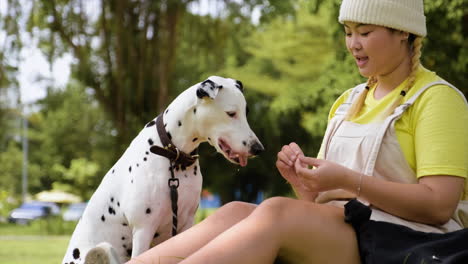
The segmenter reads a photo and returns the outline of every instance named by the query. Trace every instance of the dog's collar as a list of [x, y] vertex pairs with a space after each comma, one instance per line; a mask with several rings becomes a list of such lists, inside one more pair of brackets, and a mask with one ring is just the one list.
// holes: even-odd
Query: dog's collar
[[[168, 158], [171, 162], [173, 166], [183, 169], [192, 165], [198, 159], [198, 155], [192, 155], [181, 151], [173, 144], [166, 131], [164, 125], [163, 116], [162, 112], [157, 118], [156, 123], [157, 131], [160, 139], [163, 146], [152, 146], [149, 150], [153, 153]], [[196, 149], [195, 151], [191, 153], [196, 153]]]

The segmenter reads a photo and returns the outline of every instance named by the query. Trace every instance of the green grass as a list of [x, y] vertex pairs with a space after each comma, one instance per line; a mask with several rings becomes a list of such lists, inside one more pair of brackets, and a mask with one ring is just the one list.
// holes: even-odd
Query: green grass
[[[18, 225], [14, 224], [0, 223], [0, 264], [53, 264], [60, 263], [65, 253], [69, 239], [77, 222], [63, 222], [60, 218], [56, 217], [57, 218], [43, 219], [32, 222], [28, 225]], [[215, 209], [205, 209], [203, 210], [198, 210], [195, 219], [195, 223], [199, 222], [217, 210]]]
[[63, 257], [69, 240], [69, 236], [4, 236], [3, 233], [0, 237], [0, 263], [5, 264], [52, 264], [61, 263]]

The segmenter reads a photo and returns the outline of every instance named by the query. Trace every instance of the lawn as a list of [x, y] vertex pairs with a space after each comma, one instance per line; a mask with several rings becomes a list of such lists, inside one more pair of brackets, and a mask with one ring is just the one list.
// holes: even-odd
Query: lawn
[[5, 264], [56, 264], [61, 262], [69, 240], [69, 236], [8, 236], [0, 235], [0, 263]]
[[[37, 220], [28, 225], [20, 225], [0, 223], [0, 264], [53, 264], [60, 263], [66, 250], [70, 236], [77, 222], [63, 222], [58, 217], [46, 220]], [[197, 211], [196, 220], [197, 223], [215, 211], [215, 209], [203, 209]]]

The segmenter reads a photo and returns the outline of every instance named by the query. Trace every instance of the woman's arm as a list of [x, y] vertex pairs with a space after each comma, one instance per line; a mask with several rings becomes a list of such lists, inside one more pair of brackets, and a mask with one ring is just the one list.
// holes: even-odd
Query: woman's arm
[[[300, 157], [296, 163], [296, 172], [310, 190], [323, 191], [340, 188], [358, 194], [359, 189], [359, 196], [368, 201], [375, 206], [393, 215], [409, 220], [427, 224], [438, 225], [444, 224], [449, 220], [457, 206], [459, 200], [463, 190], [464, 178], [460, 177], [444, 175], [439, 175], [427, 176], [420, 178], [419, 182], [414, 184], [408, 184], [392, 182], [377, 178], [364, 175], [340, 165], [329, 161], [305, 157]], [[314, 169], [308, 169], [304, 164], [317, 167]]]

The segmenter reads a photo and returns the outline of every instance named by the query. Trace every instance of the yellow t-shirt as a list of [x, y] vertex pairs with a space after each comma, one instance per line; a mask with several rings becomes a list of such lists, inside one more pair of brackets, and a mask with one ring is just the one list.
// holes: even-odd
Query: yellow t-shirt
[[[446, 85], [436, 85], [423, 92], [411, 107], [406, 110], [399, 120], [395, 124], [396, 136], [406, 159], [418, 178], [431, 175], [450, 175], [468, 178], [468, 107], [463, 98], [458, 92]], [[406, 80], [384, 97], [378, 100], [374, 98], [375, 86], [370, 89], [360, 115], [351, 121], [356, 123], [365, 124], [374, 121], [387, 106], [395, 100], [406, 83]], [[417, 72], [415, 84], [407, 93], [405, 100], [409, 99], [420, 89], [432, 82], [442, 79], [434, 73], [420, 66]], [[341, 95], [335, 102], [330, 110], [329, 119], [333, 117], [336, 110], [347, 98], [352, 88]], [[468, 199], [468, 184], [465, 184], [464, 200]]]

